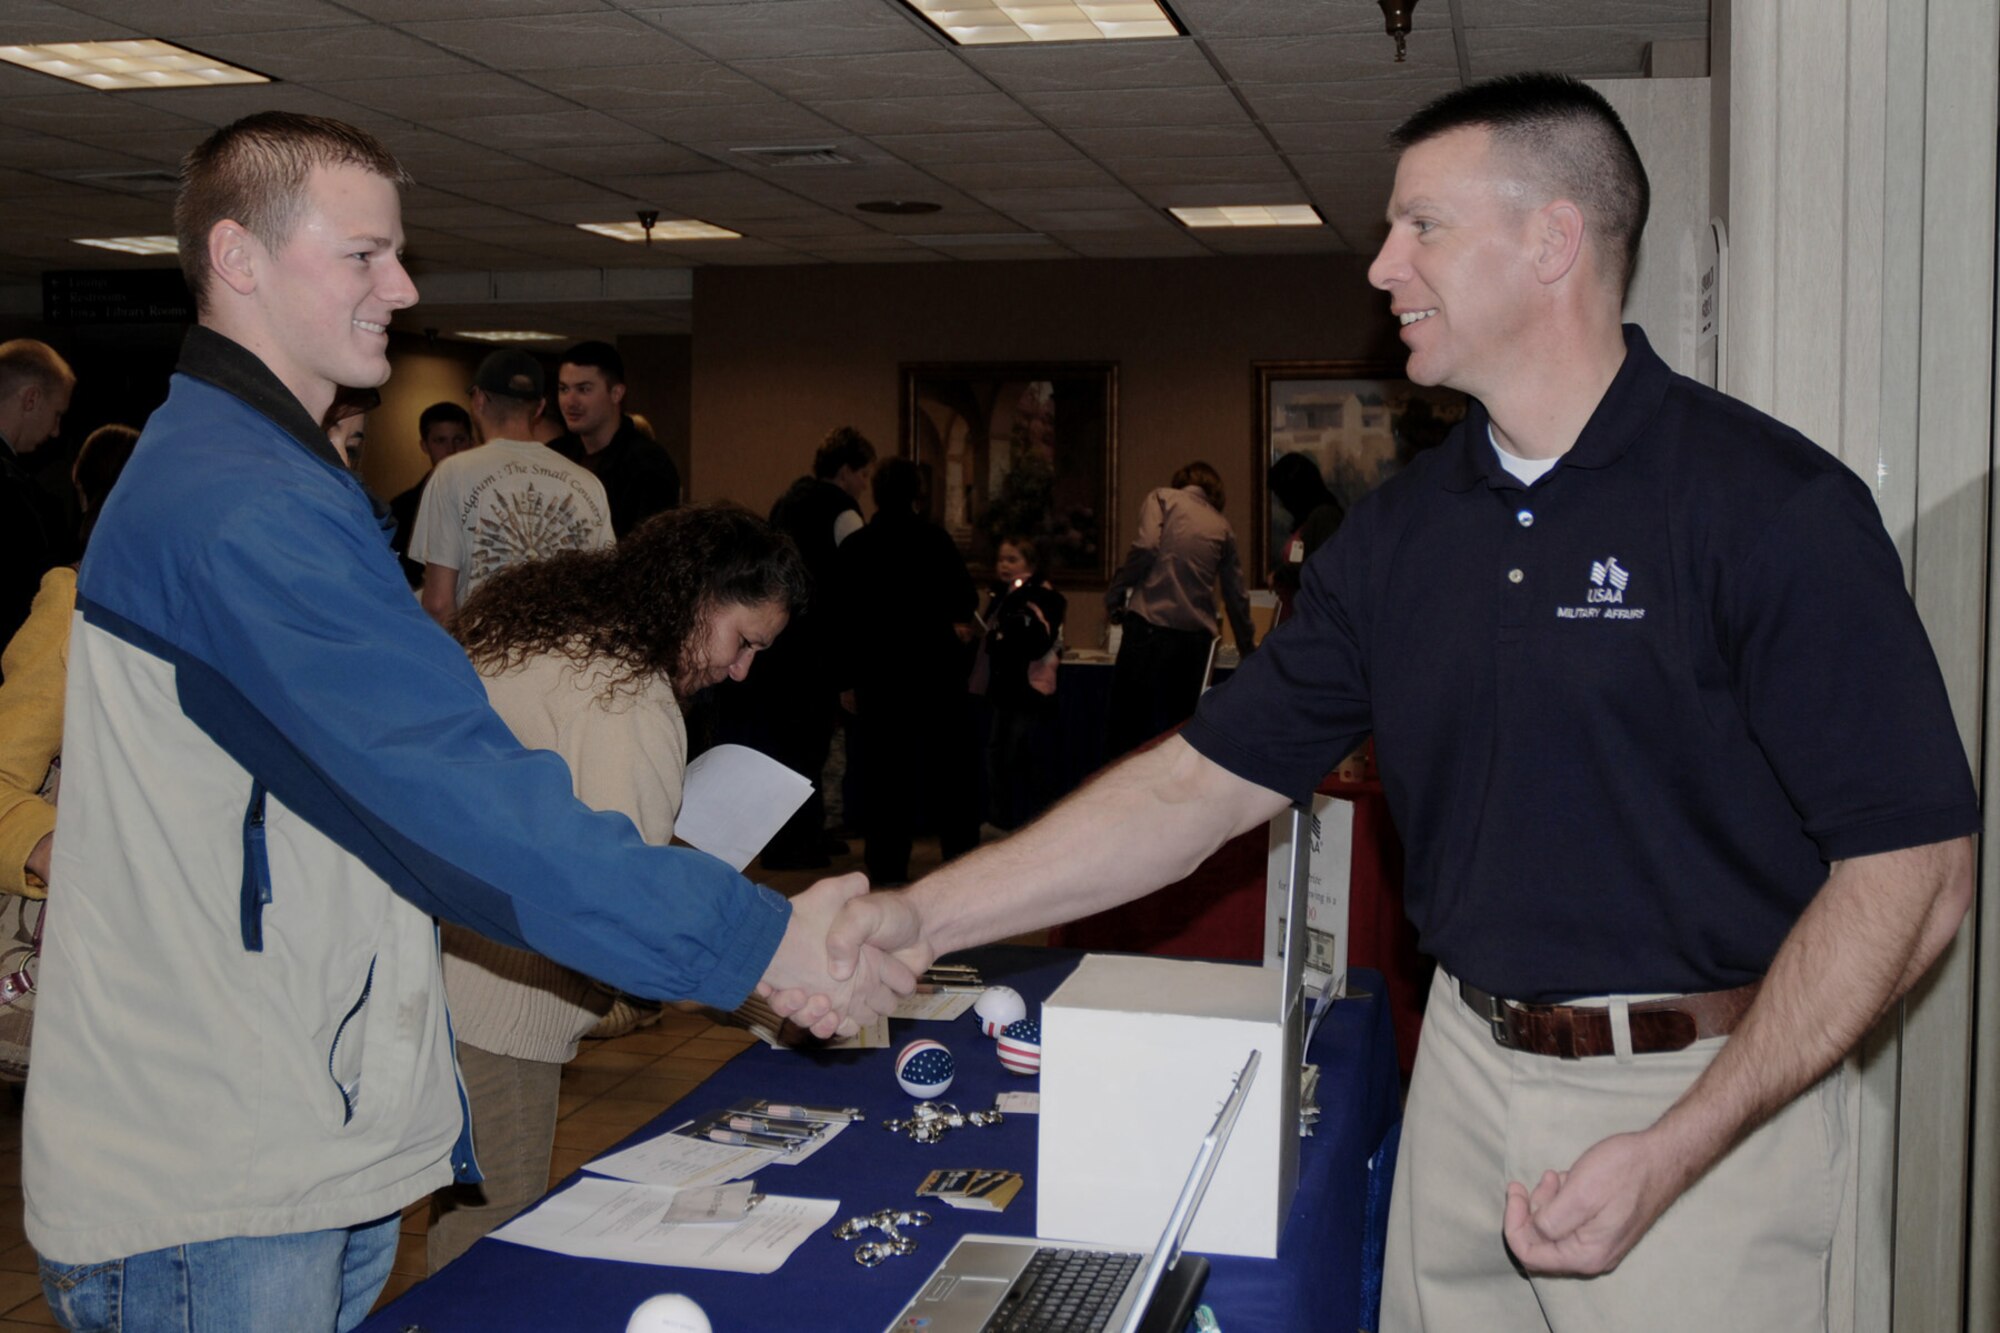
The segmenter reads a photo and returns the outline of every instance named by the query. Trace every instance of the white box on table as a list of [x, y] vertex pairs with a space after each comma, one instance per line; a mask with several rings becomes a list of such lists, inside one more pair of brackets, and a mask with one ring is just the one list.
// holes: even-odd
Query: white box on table
[[1197, 1215], [1186, 1247], [1196, 1252], [1274, 1258], [1298, 1182], [1301, 1008], [1280, 998], [1282, 970], [1151, 956], [1089, 955], [1043, 1006], [1037, 1233], [1044, 1237], [1109, 1243], [1144, 1252], [1156, 1242], [1204, 1133], [1251, 1048], [1263, 1051], [1262, 1068]]

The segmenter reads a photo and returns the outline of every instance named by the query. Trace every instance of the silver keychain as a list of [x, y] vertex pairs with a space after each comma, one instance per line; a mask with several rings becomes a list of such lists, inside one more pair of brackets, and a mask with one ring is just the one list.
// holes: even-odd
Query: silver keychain
[[938, 1142], [948, 1130], [966, 1127], [984, 1127], [1003, 1123], [1004, 1115], [999, 1109], [965, 1112], [954, 1104], [926, 1101], [915, 1104], [907, 1120], [885, 1119], [882, 1123], [886, 1131], [903, 1133], [915, 1142], [928, 1144]]
[[849, 1218], [834, 1229], [835, 1239], [853, 1240], [870, 1230], [880, 1230], [884, 1235], [884, 1240], [866, 1242], [856, 1248], [854, 1255], [855, 1262], [864, 1267], [874, 1268], [891, 1257], [904, 1256], [914, 1253], [918, 1247], [915, 1239], [901, 1234], [901, 1227], [919, 1228], [929, 1225], [932, 1219], [928, 1212], [908, 1210], [884, 1209], [874, 1213]]

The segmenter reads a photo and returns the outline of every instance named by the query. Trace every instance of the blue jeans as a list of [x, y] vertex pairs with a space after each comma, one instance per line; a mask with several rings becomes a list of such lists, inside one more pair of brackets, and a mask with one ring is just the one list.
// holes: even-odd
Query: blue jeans
[[351, 1330], [365, 1318], [389, 1276], [396, 1251], [400, 1213], [354, 1227], [269, 1237], [234, 1238], [166, 1248], [103, 1263], [64, 1265], [42, 1259], [39, 1270], [44, 1292], [61, 1326], [75, 1333], [268, 1333], [273, 1330]]

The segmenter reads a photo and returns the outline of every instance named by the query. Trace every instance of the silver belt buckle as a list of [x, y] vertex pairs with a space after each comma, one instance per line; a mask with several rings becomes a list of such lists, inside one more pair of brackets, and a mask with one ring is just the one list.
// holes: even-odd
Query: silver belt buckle
[[1460, 997], [1470, 1008], [1487, 1022], [1497, 1044], [1505, 1049], [1515, 1049], [1509, 1033], [1505, 1012], [1505, 1001], [1472, 987], [1462, 980], [1459, 984]]

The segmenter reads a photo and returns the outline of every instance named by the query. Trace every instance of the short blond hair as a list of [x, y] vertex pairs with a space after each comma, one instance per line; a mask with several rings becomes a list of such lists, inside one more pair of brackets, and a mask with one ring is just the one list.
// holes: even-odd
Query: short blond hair
[[72, 389], [76, 381], [75, 373], [64, 358], [46, 343], [31, 338], [19, 338], [0, 343], [0, 399], [11, 397], [23, 386], [32, 384], [45, 390]]
[[369, 132], [330, 118], [282, 112], [265, 112], [243, 118], [216, 131], [183, 159], [174, 213], [181, 265], [199, 312], [207, 312], [210, 271], [208, 235], [216, 224], [228, 218], [240, 223], [267, 248], [280, 249], [289, 238], [305, 210], [308, 183], [313, 169], [356, 165], [402, 186], [412, 182], [394, 155]]

